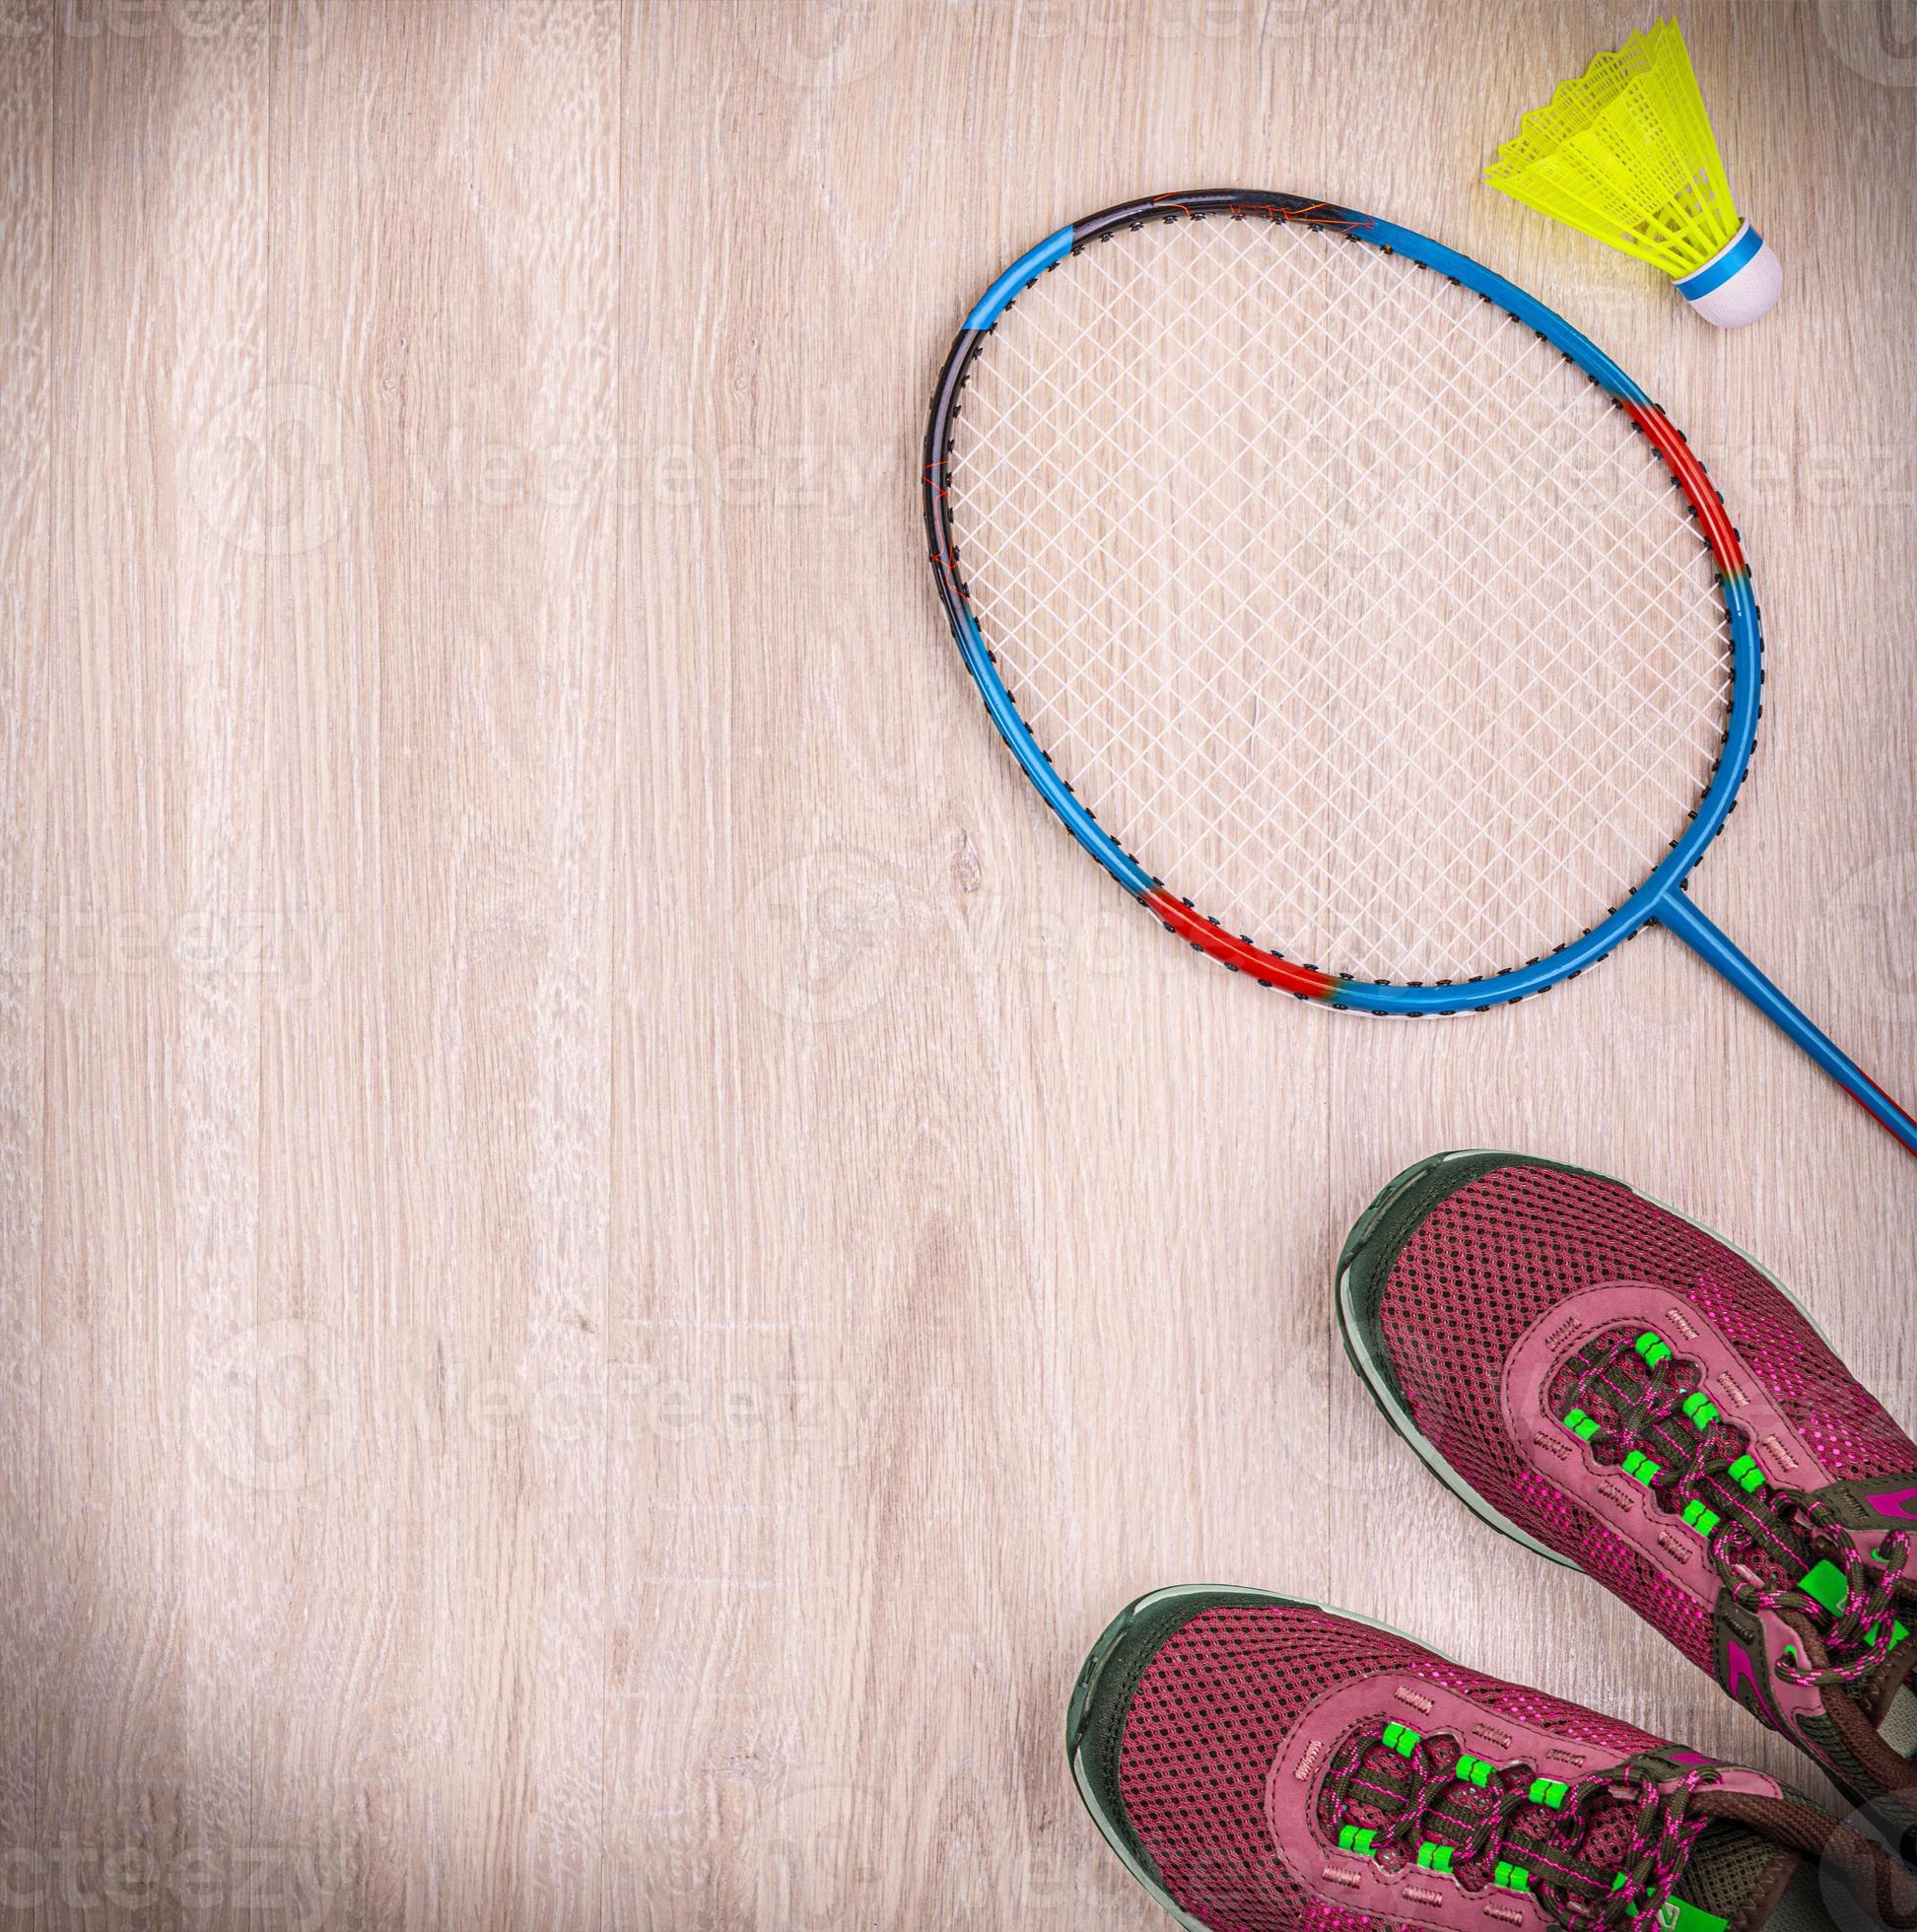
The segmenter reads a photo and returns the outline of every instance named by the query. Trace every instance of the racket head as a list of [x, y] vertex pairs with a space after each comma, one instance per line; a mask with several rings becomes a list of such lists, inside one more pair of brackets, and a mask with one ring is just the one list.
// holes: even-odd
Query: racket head
[[[1179, 937], [1261, 984], [1337, 1006], [1412, 1014], [1473, 1009], [1533, 995], [1588, 967], [1652, 920], [1728, 817], [1754, 747], [1761, 677], [1760, 622], [1740, 541], [1719, 495], [1674, 424], [1621, 369], [1569, 323], [1504, 278], [1428, 238], [1347, 208], [1281, 194], [1225, 188], [1126, 202], [1061, 230], [1011, 264], [987, 290], [954, 339], [933, 397], [924, 456], [924, 511], [934, 579], [958, 648], [996, 727], [1036, 789], [1097, 862]], [[1061, 724], [1050, 698], [1041, 703], [1058, 740], [1043, 742], [1009, 685], [1003, 658], [1007, 638], [1027, 627], [968, 578], [979, 570], [974, 527], [982, 517], [968, 497], [993, 465], [962, 446], [961, 403], [1008, 310], [1047, 273], [1115, 242], [1140, 247], [1160, 230], [1247, 224], [1243, 238], [1309, 238], [1317, 247], [1370, 250], [1361, 270], [1341, 256], [1337, 272], [1371, 273], [1383, 258], [1399, 258], [1386, 275], [1432, 274], [1456, 289], [1419, 288], [1424, 299], [1490, 308], [1486, 328], [1520, 324], [1518, 356], [1571, 369], [1578, 392], [1620, 414], [1620, 434], [1671, 490], [1699, 561], [1714, 635], [1696, 645], [1713, 661], [1688, 675], [1713, 679], [1722, 695], [1708, 732], [1717, 742], [1689, 750], [1698, 767], [1693, 809], [1648, 851], [1629, 890], [1610, 892], [1559, 939], [1490, 970], [1395, 973], [1346, 969], [1263, 930], [1234, 931], [1240, 920], [1213, 917], [1203, 886], [1190, 896], [1171, 866], [1162, 880], [1146, 861], [1158, 827], [1141, 843], [1127, 837], [1130, 807], [1116, 809], [1074, 770], [1098, 694]], [[1100, 391], [1096, 441], [1124, 455], [1130, 418], [1153, 413], [1168, 371], [1159, 366], [1145, 389]], [[1109, 336], [1124, 358], [1146, 331], [1123, 308]], [[1047, 391], [1048, 425], [1079, 422], [1056, 388]], [[1449, 347], [1419, 340], [1419, 354], [1446, 354]], [[1095, 659], [1105, 648], [1097, 636], [1083, 655]], [[1439, 328], [1474, 327], [1455, 314]], [[1022, 682], [1037, 665], [1013, 667]], [[1035, 568], [1055, 568], [1049, 551]]]

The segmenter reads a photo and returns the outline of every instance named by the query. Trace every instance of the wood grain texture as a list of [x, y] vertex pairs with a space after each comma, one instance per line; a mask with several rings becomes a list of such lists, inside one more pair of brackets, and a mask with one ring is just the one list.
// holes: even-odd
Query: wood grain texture
[[1860, 1376], [1910, 1419], [1917, 1411], [1917, 1190], [1902, 1154], [1673, 941], [1654, 933], [1544, 1000], [1456, 1023], [1368, 1023], [1269, 999], [1168, 941], [1083, 861], [999, 751], [945, 638], [923, 554], [916, 482], [925, 395], [953, 325], [999, 265], [1070, 216], [1149, 188], [1225, 181], [1331, 194], [1441, 236], [1536, 289], [1611, 350], [1682, 423], [1738, 512], [1773, 646], [1760, 761], [1696, 896], [1896, 1090], [1917, 1091], [1913, 411], [1917, 409], [1917, 63], [1871, 4], [1695, 6], [1684, 23], [1738, 186], [1791, 278], [1777, 313], [1745, 336], [1710, 333], [1644, 271], [1479, 190], [1476, 168], [1525, 107], [1642, 20], [1625, 7], [1336, 0], [873, 4], [577, 0], [0, 0], [0, 1921], [12, 1926], [734, 1927], [1160, 1923], [1079, 1815], [1060, 1750], [1063, 1701], [1084, 1647], [1128, 1596], [1173, 1580], [1258, 1581], [1377, 1615], [1464, 1658], [1805, 1778], [1798, 1763], [1600, 1590], [1489, 1537], [1412, 1466], [1343, 1366], [1329, 1321], [1329, 1265], [1349, 1219], [1398, 1166], [1445, 1144], [1503, 1144], [1606, 1167], [1718, 1225], [1796, 1283]]

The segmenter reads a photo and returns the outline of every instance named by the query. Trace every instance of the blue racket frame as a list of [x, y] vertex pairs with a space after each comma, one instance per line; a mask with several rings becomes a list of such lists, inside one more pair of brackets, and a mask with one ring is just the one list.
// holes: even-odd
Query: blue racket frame
[[[1690, 870], [1723, 826], [1737, 798], [1755, 746], [1762, 683], [1761, 626], [1741, 541], [1717, 491], [1677, 428], [1639, 385], [1580, 331], [1517, 286], [1455, 249], [1400, 226], [1339, 206], [1283, 194], [1226, 189], [1155, 197], [1120, 205], [1057, 231], [1002, 271], [969, 313], [946, 359], [932, 402], [923, 472], [926, 525], [935, 580], [956, 643], [992, 720], [1033, 785], [1081, 844], [1129, 893], [1192, 945], [1267, 986], [1335, 1006], [1376, 1013], [1430, 1016], [1479, 1009], [1538, 994], [1589, 968], [1649, 923], [1663, 925], [1746, 996], [1912, 1152], [1917, 1154], [1917, 1120], [1899, 1106], [1696, 908], [1682, 889]], [[1373, 982], [1328, 974], [1233, 934], [1170, 892], [1114, 840], [1075, 796], [1027, 726], [998, 673], [967, 596], [949, 521], [947, 490], [953, 418], [970, 364], [1005, 310], [1032, 282], [1079, 249], [1124, 227], [1205, 217], [1268, 220], [1315, 227], [1419, 263], [1485, 298], [1551, 343], [1618, 403], [1653, 444], [1691, 504], [1715, 559], [1731, 637], [1730, 701], [1723, 744], [1714, 772], [1689, 825], [1636, 890], [1597, 925], [1559, 949], [1515, 969], [1478, 980], [1431, 983]]]

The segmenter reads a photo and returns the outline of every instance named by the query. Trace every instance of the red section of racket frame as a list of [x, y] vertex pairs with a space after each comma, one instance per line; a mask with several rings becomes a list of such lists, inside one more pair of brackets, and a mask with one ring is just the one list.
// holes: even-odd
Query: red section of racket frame
[[1694, 507], [1721, 571], [1728, 578], [1748, 572], [1736, 530], [1704, 467], [1674, 423], [1660, 409], [1624, 400], [1622, 406], [1660, 452], [1677, 481]]
[[1339, 978], [1293, 962], [1233, 934], [1159, 887], [1141, 894], [1141, 903], [1174, 932], [1214, 959], [1267, 986], [1305, 998], [1335, 1002], [1342, 982]]

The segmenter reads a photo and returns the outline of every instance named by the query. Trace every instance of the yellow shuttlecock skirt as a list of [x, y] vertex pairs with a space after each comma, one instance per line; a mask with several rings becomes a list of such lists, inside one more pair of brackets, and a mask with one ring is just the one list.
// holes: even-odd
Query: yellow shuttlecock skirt
[[1668, 19], [1632, 35], [1618, 50], [1598, 54], [1582, 77], [1561, 82], [1547, 105], [1525, 115], [1519, 135], [1502, 146], [1485, 172], [1485, 180], [1511, 197], [1680, 279], [1725, 250], [1741, 227], [1687, 50], [1676, 22]]

